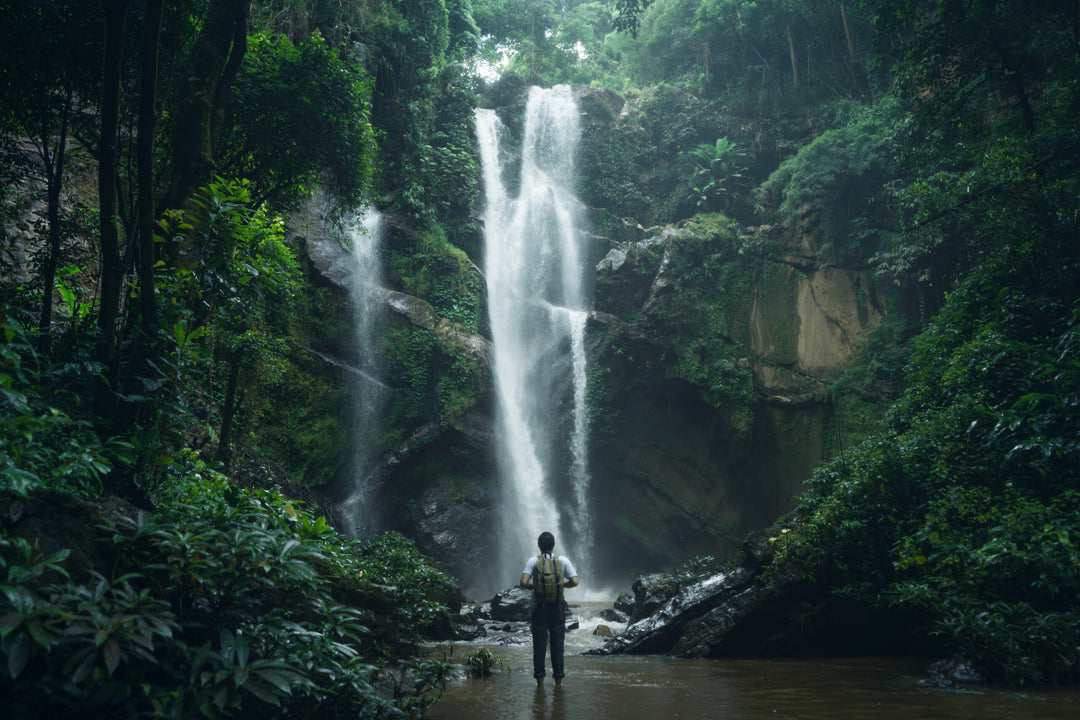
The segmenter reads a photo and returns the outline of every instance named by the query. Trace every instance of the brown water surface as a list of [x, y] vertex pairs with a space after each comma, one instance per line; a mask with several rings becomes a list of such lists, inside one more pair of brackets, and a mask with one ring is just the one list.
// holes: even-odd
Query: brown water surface
[[428, 717], [438, 720], [654, 720], [681, 718], [837, 720], [869, 719], [891, 720], [938, 719], [1062, 720], [1080, 718], [1080, 690], [1069, 688], [1012, 689], [979, 687], [946, 690], [920, 686], [930, 659], [867, 658], [799, 660], [685, 660], [656, 656], [586, 656], [579, 653], [602, 642], [591, 633], [600, 622], [590, 616], [596, 608], [584, 603], [575, 607], [583, 628], [567, 634], [566, 680], [557, 688], [549, 676], [544, 687], [537, 688], [531, 672], [531, 647], [522, 634], [503, 636], [496, 633], [479, 642], [441, 646], [435, 653], [462, 662], [466, 654], [485, 646], [502, 657], [509, 669], [492, 677], [468, 679], [461, 674], [449, 683], [443, 698], [428, 711]]

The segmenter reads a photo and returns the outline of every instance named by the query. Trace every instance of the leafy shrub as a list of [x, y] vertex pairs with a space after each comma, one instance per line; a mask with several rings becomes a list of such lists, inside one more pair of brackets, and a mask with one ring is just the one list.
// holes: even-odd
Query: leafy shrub
[[486, 648], [480, 648], [474, 653], [466, 653], [465, 664], [467, 669], [470, 674], [477, 677], [487, 677], [492, 675], [501, 668], [505, 667], [505, 663], [500, 656]]
[[[987, 677], [1015, 682], [1074, 682], [1080, 679], [1080, 633], [1075, 622], [1080, 594], [1080, 552], [1074, 538], [1080, 518], [1080, 488], [1075, 462], [1080, 446], [1080, 315], [1075, 294], [1076, 248], [1062, 246], [1059, 233], [1047, 233], [1013, 250], [988, 258], [955, 289], [933, 324], [915, 340], [907, 375], [909, 387], [888, 416], [888, 434], [872, 439], [814, 472], [792, 528], [774, 538], [780, 566], [797, 565], [842, 592], [885, 606], [917, 612], [927, 618], [952, 649], [974, 662]], [[1060, 233], [1075, 235], [1075, 226]]]
[[757, 202], [767, 208], [776, 208], [786, 221], [793, 223], [806, 218], [825, 226], [828, 240], [843, 243], [832, 248], [832, 261], [840, 261], [858, 253], [861, 245], [875, 239], [884, 227], [881, 207], [887, 196], [885, 188], [896, 172], [892, 163], [894, 132], [898, 111], [894, 100], [887, 99], [865, 111], [860, 117], [840, 128], [829, 130], [784, 161], [755, 191]]
[[[274, 492], [241, 490], [189, 457], [170, 470], [172, 483], [158, 495], [163, 507], [158, 516], [118, 517], [102, 528], [116, 558], [112, 579], [92, 570], [86, 583], [66, 579], [66, 551], [44, 558], [26, 540], [0, 538], [0, 566], [7, 571], [0, 603], [0, 647], [6, 708], [18, 716], [79, 714], [109, 716], [148, 714], [158, 717], [262, 717], [272, 705], [285, 717], [314, 710], [317, 717], [396, 717], [402, 708], [425, 707], [445, 681], [445, 666], [418, 660], [402, 671], [407, 683], [387, 674], [387, 649], [371, 628], [373, 623], [392, 624], [414, 638], [420, 626], [443, 609], [431, 596], [451, 586], [448, 578], [426, 564], [408, 541], [393, 536], [368, 542], [342, 541], [326, 522]], [[381, 617], [368, 607], [346, 607], [333, 600], [333, 585], [348, 578], [396, 585], [385, 605], [398, 604], [395, 617]], [[395, 685], [394, 698], [383, 697], [378, 687], [385, 683]]]
[[[35, 488], [48, 487], [87, 495], [100, 491], [105, 475], [113, 464], [109, 457], [126, 456], [127, 444], [116, 440], [102, 442], [90, 421], [78, 418], [78, 393], [88, 387], [88, 375], [98, 369], [98, 364], [86, 361], [75, 352], [67, 363], [51, 363], [36, 351], [26, 328], [32, 324], [29, 318], [22, 318], [15, 309], [0, 307], [0, 489], [24, 496]], [[66, 388], [57, 392], [51, 388]]]

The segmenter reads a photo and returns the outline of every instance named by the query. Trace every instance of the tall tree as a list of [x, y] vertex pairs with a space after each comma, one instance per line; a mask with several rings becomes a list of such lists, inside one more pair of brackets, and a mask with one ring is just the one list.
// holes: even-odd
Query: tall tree
[[140, 291], [140, 312], [142, 329], [145, 337], [152, 336], [156, 323], [154, 288], [154, 230], [155, 222], [154, 173], [154, 154], [157, 113], [158, 48], [159, 44], [164, 0], [146, 0], [142, 37], [137, 139], [138, 233], [138, 272]]
[[247, 49], [247, 18], [250, 0], [212, 0], [191, 54], [183, 84], [173, 110], [173, 127], [171, 181], [165, 202], [166, 207], [179, 209], [198, 187], [210, 182], [215, 166], [215, 151], [224, 123], [233, 80], [238, 72]]
[[1056, 72], [1068, 72], [1069, 63], [1075, 63], [1080, 50], [1077, 40], [1080, 6], [1075, 0], [1048, 0], [1036, 3], [1013, 0], [882, 0], [878, 4], [878, 36], [883, 54], [898, 54], [897, 75], [904, 92], [916, 100], [919, 133], [951, 135], [951, 129], [981, 125], [982, 118], [1003, 108], [1014, 111], [1026, 134], [1034, 132], [1038, 121], [1032, 97], [1037, 87]]
[[98, 154], [98, 178], [101, 264], [101, 301], [98, 322], [100, 333], [98, 359], [107, 368], [112, 387], [100, 388], [96, 402], [99, 415], [108, 416], [113, 403], [112, 390], [116, 388], [117, 370], [115, 352], [116, 323], [120, 305], [124, 271], [120, 254], [120, 241], [116, 215], [117, 205], [116, 167], [120, 103], [123, 35], [128, 0], [101, 0], [105, 18], [105, 31], [101, 115], [101, 129]]

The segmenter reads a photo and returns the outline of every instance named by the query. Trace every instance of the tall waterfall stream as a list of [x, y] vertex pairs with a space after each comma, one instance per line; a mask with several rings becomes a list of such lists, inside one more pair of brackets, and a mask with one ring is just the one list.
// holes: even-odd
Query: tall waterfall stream
[[494, 350], [497, 409], [497, 441], [502, 479], [498, 557], [493, 559], [493, 585], [499, 589], [513, 582], [528, 556], [536, 551], [535, 542], [541, 531], [554, 532], [557, 552], [569, 556], [585, 579], [591, 566], [592, 529], [589, 488], [584, 331], [589, 301], [582, 205], [573, 194], [576, 154], [580, 134], [578, 109], [570, 87], [559, 86], [549, 89], [531, 88], [526, 108], [519, 177], [507, 177], [518, 167], [505, 150], [508, 132], [493, 110], [479, 110], [476, 117], [485, 193], [485, 268]]

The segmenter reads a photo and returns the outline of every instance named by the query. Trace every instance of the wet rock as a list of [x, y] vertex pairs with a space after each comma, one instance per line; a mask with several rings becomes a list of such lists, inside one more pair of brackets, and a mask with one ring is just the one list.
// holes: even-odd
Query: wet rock
[[618, 596], [614, 604], [614, 611], [624, 614], [628, 619], [634, 609], [634, 594], [625, 591]]
[[454, 627], [455, 632], [454, 639], [462, 641], [466, 641], [475, 640], [479, 638], [487, 636], [487, 631], [481, 624], [455, 624]]
[[606, 128], [611, 126], [622, 111], [625, 104], [625, 99], [610, 89], [583, 85], [575, 85], [573, 91], [582, 115], [585, 121]]
[[529, 621], [532, 598], [532, 592], [518, 587], [512, 587], [496, 594], [491, 602], [491, 617], [495, 620], [518, 622], [525, 622]]
[[661, 573], [655, 573], [637, 578], [632, 586], [634, 598], [633, 604], [628, 614], [631, 622], [635, 622], [652, 614], [673, 596], [677, 589], [669, 576]]
[[[720, 604], [735, 590], [745, 585], [753, 574], [745, 568], [736, 568], [729, 571], [720, 573], [681, 590], [646, 617], [631, 624], [623, 634], [609, 642], [602, 648], [590, 652], [594, 654], [611, 654], [620, 653], [635, 654], [668, 653], [678, 644], [688, 624], [701, 617]], [[644, 582], [640, 591], [645, 594], [650, 582]], [[638, 597], [638, 588], [634, 593]]]
[[615, 636], [612, 630], [609, 626], [605, 625], [598, 625], [594, 630], [593, 635], [603, 637], [610, 638], [614, 638]]
[[929, 677], [920, 681], [920, 685], [926, 687], [937, 687], [944, 688], [953, 687], [959, 684], [984, 684], [988, 682], [987, 677], [980, 672], [973, 663], [962, 658], [950, 658], [935, 662], [928, 669]]
[[580, 629], [580, 622], [578, 618], [574, 616], [568, 616], [564, 622], [566, 632]]
[[629, 622], [629, 616], [628, 614], [617, 609], [610, 608], [606, 608], [600, 612], [600, 617], [603, 619], [610, 622], [615, 622], [625, 624]]
[[[791, 566], [775, 566], [769, 538], [782, 530], [777, 528], [750, 537], [744, 545], [740, 564], [680, 590], [645, 617], [630, 624], [624, 632], [587, 654], [666, 654], [682, 657], [725, 657], [815, 655], [867, 655], [884, 654], [933, 655], [941, 652], [940, 641], [929, 637], [925, 618], [899, 614], [896, 609], [883, 610], [855, 598], [835, 596], [828, 578], [809, 578]], [[646, 607], [645, 599], [659, 594], [664, 587], [651, 578], [643, 578], [640, 586], [635, 588], [635, 607]], [[979, 678], [978, 673], [962, 664], [938, 675], [953, 683], [958, 678]]]

